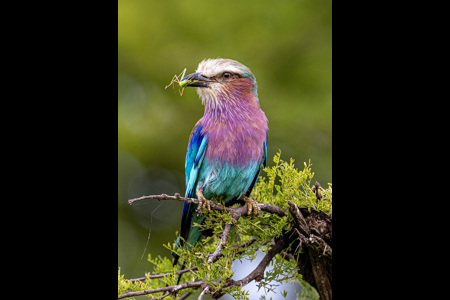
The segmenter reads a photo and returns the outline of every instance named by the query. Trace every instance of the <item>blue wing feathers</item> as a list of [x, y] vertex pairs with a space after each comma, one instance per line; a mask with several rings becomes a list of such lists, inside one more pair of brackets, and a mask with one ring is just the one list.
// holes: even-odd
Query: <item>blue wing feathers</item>
[[198, 167], [199, 162], [202, 158], [203, 159], [206, 147], [207, 138], [205, 136], [203, 139], [202, 137], [202, 142], [201, 142], [199, 150], [198, 150], [194, 165], [194, 168]]
[[[195, 191], [198, 174], [200, 168], [204, 157], [207, 146], [207, 138], [205, 135], [201, 134], [202, 128], [201, 124], [197, 123], [192, 132], [188, 146], [185, 163], [186, 189], [185, 193], [185, 197], [190, 198], [195, 197]], [[181, 230], [180, 235], [186, 240], [189, 234], [193, 205], [190, 203], [184, 203], [181, 222]]]
[[185, 163], [185, 173], [186, 181], [188, 181], [192, 167], [197, 156], [199, 148], [200, 148], [204, 135], [201, 134], [202, 127], [201, 125], [197, 123], [192, 132], [188, 146]]
[[198, 173], [200, 168], [201, 163], [203, 160], [205, 153], [206, 146], [207, 142], [207, 138], [203, 136], [202, 142], [200, 146], [197, 151], [194, 162], [192, 165], [188, 178], [186, 180], [186, 191], [187, 197], [191, 197], [193, 196], [195, 192], [195, 188], [198, 177]]

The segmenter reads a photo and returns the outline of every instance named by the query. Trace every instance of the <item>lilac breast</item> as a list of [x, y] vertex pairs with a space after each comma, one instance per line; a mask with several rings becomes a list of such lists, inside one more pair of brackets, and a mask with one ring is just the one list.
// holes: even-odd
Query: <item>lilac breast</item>
[[[205, 113], [203, 117], [203, 128], [202, 132], [208, 136], [208, 146], [204, 157], [209, 161], [215, 161], [226, 162], [235, 166], [244, 166], [251, 162], [261, 162], [263, 155], [263, 144], [267, 137], [267, 119], [264, 113], [260, 108], [257, 99], [250, 93], [247, 98], [240, 98], [240, 100], [223, 106], [221, 110], [208, 110], [207, 105], [205, 108]], [[219, 101], [228, 101], [224, 100], [219, 99]]]

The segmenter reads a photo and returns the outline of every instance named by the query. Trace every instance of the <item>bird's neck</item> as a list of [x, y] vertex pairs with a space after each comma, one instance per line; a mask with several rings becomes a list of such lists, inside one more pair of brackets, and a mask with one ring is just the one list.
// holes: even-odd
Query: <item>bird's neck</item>
[[234, 122], [247, 120], [251, 119], [254, 114], [254, 112], [260, 109], [258, 101], [255, 99], [240, 98], [238, 99], [228, 98], [225, 100], [219, 98], [216, 102], [209, 102], [205, 103], [204, 117], [215, 121], [216, 122], [225, 122], [225, 123], [233, 121]]

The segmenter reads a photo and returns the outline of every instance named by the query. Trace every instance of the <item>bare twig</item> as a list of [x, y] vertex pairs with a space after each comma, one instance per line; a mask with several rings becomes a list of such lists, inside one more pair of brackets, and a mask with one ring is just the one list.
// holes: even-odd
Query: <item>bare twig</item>
[[315, 192], [316, 198], [319, 200], [321, 200], [322, 196], [323, 196], [321, 192], [318, 190], [323, 190], [323, 189], [320, 185], [318, 181], [316, 181], [314, 187], [313, 185], [312, 191]]
[[228, 238], [230, 230], [232, 225], [227, 223], [222, 234], [222, 237], [220, 241], [218, 246], [212, 255], [210, 255], [207, 262], [210, 263], [217, 260], [219, 255], [221, 251], [227, 243]]
[[158, 195], [154, 195], [144, 196], [128, 200], [128, 204], [131, 205], [135, 202], [148, 199], [163, 200], [179, 200], [190, 203], [194, 203], [199, 204], [198, 199], [192, 198], [187, 198], [181, 197], [179, 193], [175, 193], [174, 196], [169, 196], [165, 194]]
[[198, 300], [202, 300], [204, 295], [207, 293], [208, 293], [209, 289], [209, 287], [206, 287], [200, 294], [198, 298]]
[[263, 203], [257, 203], [258, 207], [263, 211], [264, 211], [275, 214], [281, 217], [287, 216], [286, 215], [282, 209], [281, 209], [277, 206], [269, 204]]

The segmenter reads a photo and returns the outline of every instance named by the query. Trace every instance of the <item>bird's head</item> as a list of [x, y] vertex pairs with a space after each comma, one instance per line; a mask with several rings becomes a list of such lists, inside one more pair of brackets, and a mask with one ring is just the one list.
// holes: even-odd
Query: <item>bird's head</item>
[[257, 89], [257, 85], [255, 77], [248, 67], [234, 60], [218, 58], [216, 59], [207, 59], [200, 62], [195, 73], [186, 76], [181, 80], [196, 80], [186, 85], [193, 87], [197, 87], [197, 92], [202, 100], [203, 104], [209, 104], [210, 107], [222, 106], [224, 104], [251, 98], [258, 101]]

